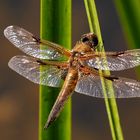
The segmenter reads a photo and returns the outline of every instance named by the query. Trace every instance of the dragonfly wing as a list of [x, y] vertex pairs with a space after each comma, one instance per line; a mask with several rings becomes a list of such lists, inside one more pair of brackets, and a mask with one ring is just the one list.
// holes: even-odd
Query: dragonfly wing
[[[135, 80], [124, 78], [118, 77], [120, 78], [111, 77], [110, 80], [104, 79], [105, 83], [107, 82], [111, 82], [112, 81], [113, 90], [114, 92], [114, 96], [112, 91], [107, 89], [106, 85], [105, 87], [105, 90], [108, 98], [113, 98], [111, 97], [120, 98], [125, 98], [140, 97], [140, 82], [139, 82]], [[99, 76], [88, 75], [84, 75], [86, 76], [81, 77], [78, 82], [75, 89], [76, 92], [86, 95], [100, 98], [104, 98], [104, 95], [102, 86], [101, 81]]]
[[22, 51], [27, 54], [37, 58], [44, 59], [55, 59], [55, 60], [60, 58], [61, 56], [62, 58], [62, 55], [60, 51], [58, 52], [55, 48], [56, 45], [57, 47], [57, 44], [52, 43], [48, 41], [45, 42], [49, 44], [45, 44], [41, 42], [40, 41], [40, 40], [35, 37], [34, 36], [34, 35], [24, 29], [17, 26], [9, 26], [4, 30], [4, 34], [7, 39], [14, 45]]
[[86, 64], [91, 67], [92, 67], [103, 70], [118, 71], [127, 69], [132, 68], [136, 66], [140, 65], [140, 49], [135, 49], [133, 50], [129, 50], [121, 53], [117, 55], [118, 54], [110, 55], [106, 55], [106, 57], [102, 56], [98, 57], [91, 58], [93, 59], [86, 60]]
[[53, 87], [59, 87], [61, 83], [62, 79], [66, 74], [67, 70], [60, 69], [55, 66], [47, 65], [43, 65], [39, 64], [36, 60], [30, 57], [24, 56], [16, 56], [12, 58], [11, 59], [8, 64], [11, 69], [12, 69], [24, 77], [35, 83], [43, 85], [45, 85]]

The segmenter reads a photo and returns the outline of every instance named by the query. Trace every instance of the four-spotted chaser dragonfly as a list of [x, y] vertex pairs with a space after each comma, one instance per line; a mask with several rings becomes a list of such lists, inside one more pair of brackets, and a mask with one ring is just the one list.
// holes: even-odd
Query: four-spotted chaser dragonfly
[[[62, 88], [51, 111], [47, 122], [45, 126], [47, 128], [57, 117], [59, 113], [63, 108], [64, 104], [74, 91], [83, 94], [95, 97], [104, 98], [102, 86], [100, 78], [101, 77], [106, 81], [111, 81], [114, 89], [114, 94], [110, 93], [109, 91], [106, 93], [108, 98], [114, 97], [119, 98], [140, 97], [140, 82], [131, 79], [120, 77], [105, 75], [100, 76], [98, 69], [103, 70], [118, 71], [127, 69], [132, 68], [140, 64], [140, 49], [129, 50], [125, 51], [117, 52], [97, 52], [95, 51], [98, 44], [98, 39], [96, 35], [92, 33], [89, 33], [82, 35], [81, 40], [77, 42], [72, 50], [67, 50], [59, 45], [46, 40], [42, 40], [38, 38], [29, 32], [24, 29], [17, 26], [9, 26], [4, 30], [4, 34], [7, 39], [18, 48], [22, 51], [28, 55], [33, 57], [19, 55], [12, 58], [9, 62], [9, 67], [21, 75], [33, 82], [39, 84], [54, 87], [59, 87], [64, 80]], [[68, 59], [64, 62], [64, 56]]]

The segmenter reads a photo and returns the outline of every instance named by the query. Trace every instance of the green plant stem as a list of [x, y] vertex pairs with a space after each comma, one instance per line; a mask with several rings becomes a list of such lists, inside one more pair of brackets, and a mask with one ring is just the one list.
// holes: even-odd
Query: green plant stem
[[[118, 16], [119, 14], [120, 21], [122, 25], [122, 28], [124, 32], [124, 34], [126, 38], [128, 45], [129, 48], [132, 49], [140, 48], [140, 7], [139, 9], [140, 1], [138, 0], [127, 0], [127, 2], [124, 0], [114, 0], [115, 5], [117, 10]], [[137, 75], [140, 79], [140, 70], [139, 66], [136, 70], [137, 74]]]
[[[44, 39], [57, 43], [70, 49], [71, 43], [71, 0], [41, 0], [40, 6], [40, 35], [42, 39]], [[70, 98], [68, 102], [65, 106], [58, 119], [46, 130], [44, 128], [45, 123], [46, 123], [48, 116], [57, 97], [59, 92], [59, 89], [47, 87], [48, 86], [40, 86], [39, 103], [39, 140], [70, 140], [71, 138], [71, 102]]]
[[[105, 103], [108, 116], [110, 126], [111, 130], [111, 132], [113, 140], [123, 140], [123, 135], [120, 122], [118, 110], [116, 100], [115, 98], [107, 98], [107, 92], [112, 92], [110, 93], [114, 94], [113, 91], [112, 83], [108, 82], [105, 82], [103, 78], [101, 77], [102, 86], [104, 94], [105, 99]], [[97, 12], [95, 2], [94, 0], [84, 0], [85, 4], [85, 6], [89, 23], [90, 31], [95, 33], [98, 37], [99, 43], [99, 50], [97, 51], [104, 51], [102, 38], [100, 29], [100, 25], [99, 24]], [[100, 75], [105, 74], [109, 75], [111, 73], [108, 71], [104, 72], [100, 71]], [[105, 86], [107, 86], [107, 91], [105, 87]]]

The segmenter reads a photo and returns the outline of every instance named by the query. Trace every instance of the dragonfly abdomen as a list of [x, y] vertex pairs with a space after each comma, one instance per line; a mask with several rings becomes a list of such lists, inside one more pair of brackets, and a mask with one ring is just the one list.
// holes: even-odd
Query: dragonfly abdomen
[[62, 110], [65, 103], [72, 94], [72, 93], [74, 90], [77, 83], [78, 77], [78, 72], [75, 67], [70, 67], [64, 83], [62, 88], [53, 107], [49, 115], [47, 122], [45, 126], [45, 128], [49, 128], [48, 127], [58, 116], [61, 110]]

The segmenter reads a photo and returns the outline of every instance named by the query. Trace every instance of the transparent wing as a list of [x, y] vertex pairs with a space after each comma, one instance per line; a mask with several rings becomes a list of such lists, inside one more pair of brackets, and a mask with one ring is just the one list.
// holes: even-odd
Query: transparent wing
[[136, 66], [140, 65], [140, 49], [133, 49], [135, 50], [130, 50], [123, 52], [118, 53], [114, 52], [115, 53], [111, 52], [107, 52], [106, 55], [106, 59], [104, 56], [100, 55], [93, 58], [85, 61], [88, 66], [103, 70], [107, 70], [116, 71], [123, 70], [135, 67]]
[[[122, 77], [116, 78], [114, 76], [114, 79], [111, 77], [112, 80], [109, 80], [105, 79], [105, 83], [107, 81], [112, 81], [112, 84], [114, 89], [114, 93], [116, 98], [125, 98], [140, 97], [140, 82], [139, 82], [135, 80], [124, 78], [120, 78]], [[76, 92], [86, 95], [100, 98], [104, 98], [104, 95], [100, 78], [99, 76], [87, 75], [82, 77], [81, 77], [78, 82], [75, 89]], [[107, 96], [108, 98], [112, 98], [113, 96], [111, 91], [107, 90], [106, 86]]]
[[[25, 53], [34, 57], [42, 59], [56, 59], [54, 60], [61, 58], [64, 53], [65, 49], [61, 47], [61, 46], [51, 42], [47, 41], [43, 42], [41, 41], [32, 34], [24, 29], [17, 26], [9, 26], [4, 30], [4, 34], [7, 39], [18, 48]], [[40, 48], [41, 46], [41, 50]]]
[[34, 59], [30, 57], [24, 56], [16, 56], [12, 58], [11, 59], [8, 64], [11, 69], [12, 69], [24, 77], [35, 83], [43, 85], [45, 85], [53, 87], [59, 87], [61, 83], [62, 79], [63, 78], [64, 78], [67, 72], [67, 69], [62, 69], [58, 68], [55, 66], [47, 65], [43, 64], [43, 65]]

